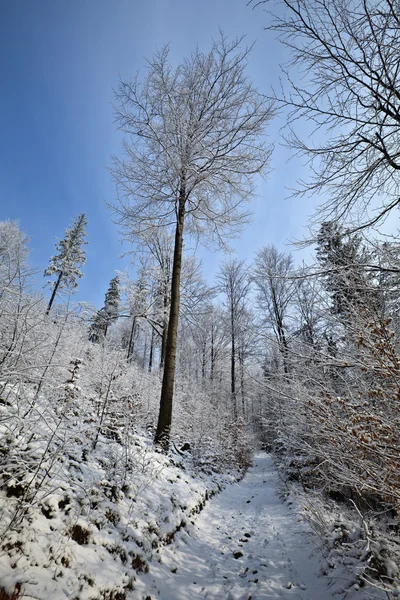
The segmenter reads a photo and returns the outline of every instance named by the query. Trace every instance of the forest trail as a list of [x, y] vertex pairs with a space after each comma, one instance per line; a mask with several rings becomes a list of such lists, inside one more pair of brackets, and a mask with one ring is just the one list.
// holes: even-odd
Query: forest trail
[[271, 455], [257, 454], [243, 481], [229, 486], [224, 491], [210, 500], [193, 525], [187, 530], [179, 533], [172, 544], [161, 549], [161, 562], [152, 561], [149, 574], [140, 576], [135, 586], [134, 594], [143, 593], [136, 598], [149, 597], [164, 600], [191, 600], [197, 598], [225, 600], [267, 600], [271, 599], [320, 600], [338, 599], [341, 595], [336, 584], [330, 588], [329, 578], [317, 577], [322, 565], [320, 552], [296, 514], [279, 499], [277, 490], [278, 476]]

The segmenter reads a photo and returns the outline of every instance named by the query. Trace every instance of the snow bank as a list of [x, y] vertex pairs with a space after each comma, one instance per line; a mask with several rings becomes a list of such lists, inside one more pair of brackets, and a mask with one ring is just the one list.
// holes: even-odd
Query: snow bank
[[97, 429], [97, 422], [87, 407], [70, 405], [56, 408], [42, 398], [26, 413], [32, 395], [25, 390], [25, 398], [14, 398], [13, 402], [0, 404], [0, 452], [2, 467], [0, 478], [0, 598], [4, 600], [33, 597], [40, 600], [122, 600], [142, 597], [135, 595], [135, 583], [138, 573], [146, 573], [150, 561], [202, 508], [209, 497], [238, 475], [206, 474], [196, 471], [189, 452], [174, 452], [169, 456], [156, 452], [148, 435], [136, 433], [123, 422], [111, 434], [108, 430]]

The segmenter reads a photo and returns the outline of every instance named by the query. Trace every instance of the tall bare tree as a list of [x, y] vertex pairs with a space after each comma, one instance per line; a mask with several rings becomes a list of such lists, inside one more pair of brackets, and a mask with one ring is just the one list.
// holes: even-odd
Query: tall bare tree
[[246, 315], [246, 303], [249, 293], [250, 284], [249, 275], [244, 261], [236, 259], [232, 259], [222, 264], [218, 278], [219, 290], [225, 294], [226, 298], [226, 304], [229, 322], [229, 328], [231, 347], [231, 394], [234, 418], [236, 421], [238, 417], [236, 373], [236, 369], [238, 357], [238, 347], [241, 330], [243, 326], [243, 319]]
[[289, 373], [288, 360], [289, 345], [288, 340], [288, 320], [290, 305], [296, 289], [296, 282], [290, 279], [293, 268], [293, 260], [291, 255], [279, 252], [274, 245], [263, 247], [256, 255], [253, 271], [253, 278], [257, 288], [257, 303], [260, 310], [263, 314], [262, 319], [264, 325], [273, 329], [283, 361], [283, 365], [285, 374]]
[[245, 72], [249, 49], [240, 50], [242, 38], [229, 43], [222, 34], [206, 54], [198, 49], [175, 69], [170, 65], [167, 46], [147, 62], [147, 75], [142, 83], [137, 76], [131, 81], [121, 82], [117, 95], [117, 120], [119, 127], [126, 135], [124, 144], [125, 158], [114, 160], [113, 173], [117, 184], [118, 202], [113, 206], [119, 222], [129, 237], [142, 234], [146, 229], [155, 225], [174, 228], [174, 252], [171, 280], [171, 292], [166, 351], [156, 442], [168, 447], [171, 424], [180, 297], [180, 285], [184, 231], [221, 243], [226, 235], [237, 233], [248, 218], [241, 205], [252, 196], [255, 175], [266, 170], [271, 151], [263, 136], [266, 126], [273, 114], [272, 104], [249, 83]]

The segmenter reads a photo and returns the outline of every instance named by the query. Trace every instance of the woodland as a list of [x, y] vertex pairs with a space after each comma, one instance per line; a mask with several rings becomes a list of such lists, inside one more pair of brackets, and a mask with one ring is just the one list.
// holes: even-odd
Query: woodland
[[[353, 561], [354, 584], [394, 599], [400, 591], [400, 355], [400, 250], [396, 220], [400, 203], [400, 7], [398, 1], [284, 0], [277, 11], [274, 2], [250, 2], [249, 11], [276, 10], [270, 29], [278, 33], [292, 55], [283, 73], [290, 85], [267, 98], [258, 92], [245, 74], [250, 51], [242, 39], [228, 40], [221, 32], [206, 54], [197, 49], [176, 68], [164, 47], [148, 60], [144, 77], [120, 82], [115, 101], [117, 125], [124, 135], [123, 149], [109, 169], [116, 185], [116, 197], [109, 202], [110, 213], [131, 248], [135, 277], [119, 270], [111, 280], [101, 308], [73, 300], [85, 264], [86, 216], [79, 213], [66, 229], [42, 277], [28, 261], [30, 239], [15, 221], [0, 222], [0, 600], [63, 598], [117, 600], [152, 597], [135, 591], [135, 578], [148, 571], [159, 547], [169, 542], [222, 486], [241, 478], [260, 448], [274, 455], [284, 485], [299, 489], [310, 525], [330, 556], [340, 548], [342, 560]], [[309, 175], [295, 193], [301, 198], [310, 193], [322, 198], [303, 245], [311, 248], [309, 264], [297, 264], [292, 253], [266, 243], [249, 262], [225, 253], [214, 282], [208, 282], [193, 248], [197, 242], [225, 249], [247, 224], [258, 177], [267, 175], [273, 147], [264, 140], [273, 119], [283, 120], [286, 145], [307, 158]], [[301, 139], [296, 128], [304, 120], [318, 136]], [[86, 565], [97, 561], [115, 565], [105, 576]]]

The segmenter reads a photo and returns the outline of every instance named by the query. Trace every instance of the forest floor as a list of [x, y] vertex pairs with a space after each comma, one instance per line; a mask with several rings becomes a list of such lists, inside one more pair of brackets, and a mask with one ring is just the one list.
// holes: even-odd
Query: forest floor
[[139, 597], [166, 600], [191, 600], [195, 598], [230, 600], [266, 600], [271, 599], [325, 600], [342, 598], [361, 599], [386, 597], [376, 590], [361, 588], [355, 583], [355, 570], [341, 565], [334, 570], [328, 568], [314, 537], [293, 506], [281, 499], [279, 478], [272, 457], [260, 452], [255, 456], [253, 465], [241, 482], [227, 486], [222, 492], [211, 499], [196, 520], [178, 534], [172, 544], [161, 549], [157, 561], [153, 560], [148, 573], [139, 576], [135, 584], [135, 593]]

